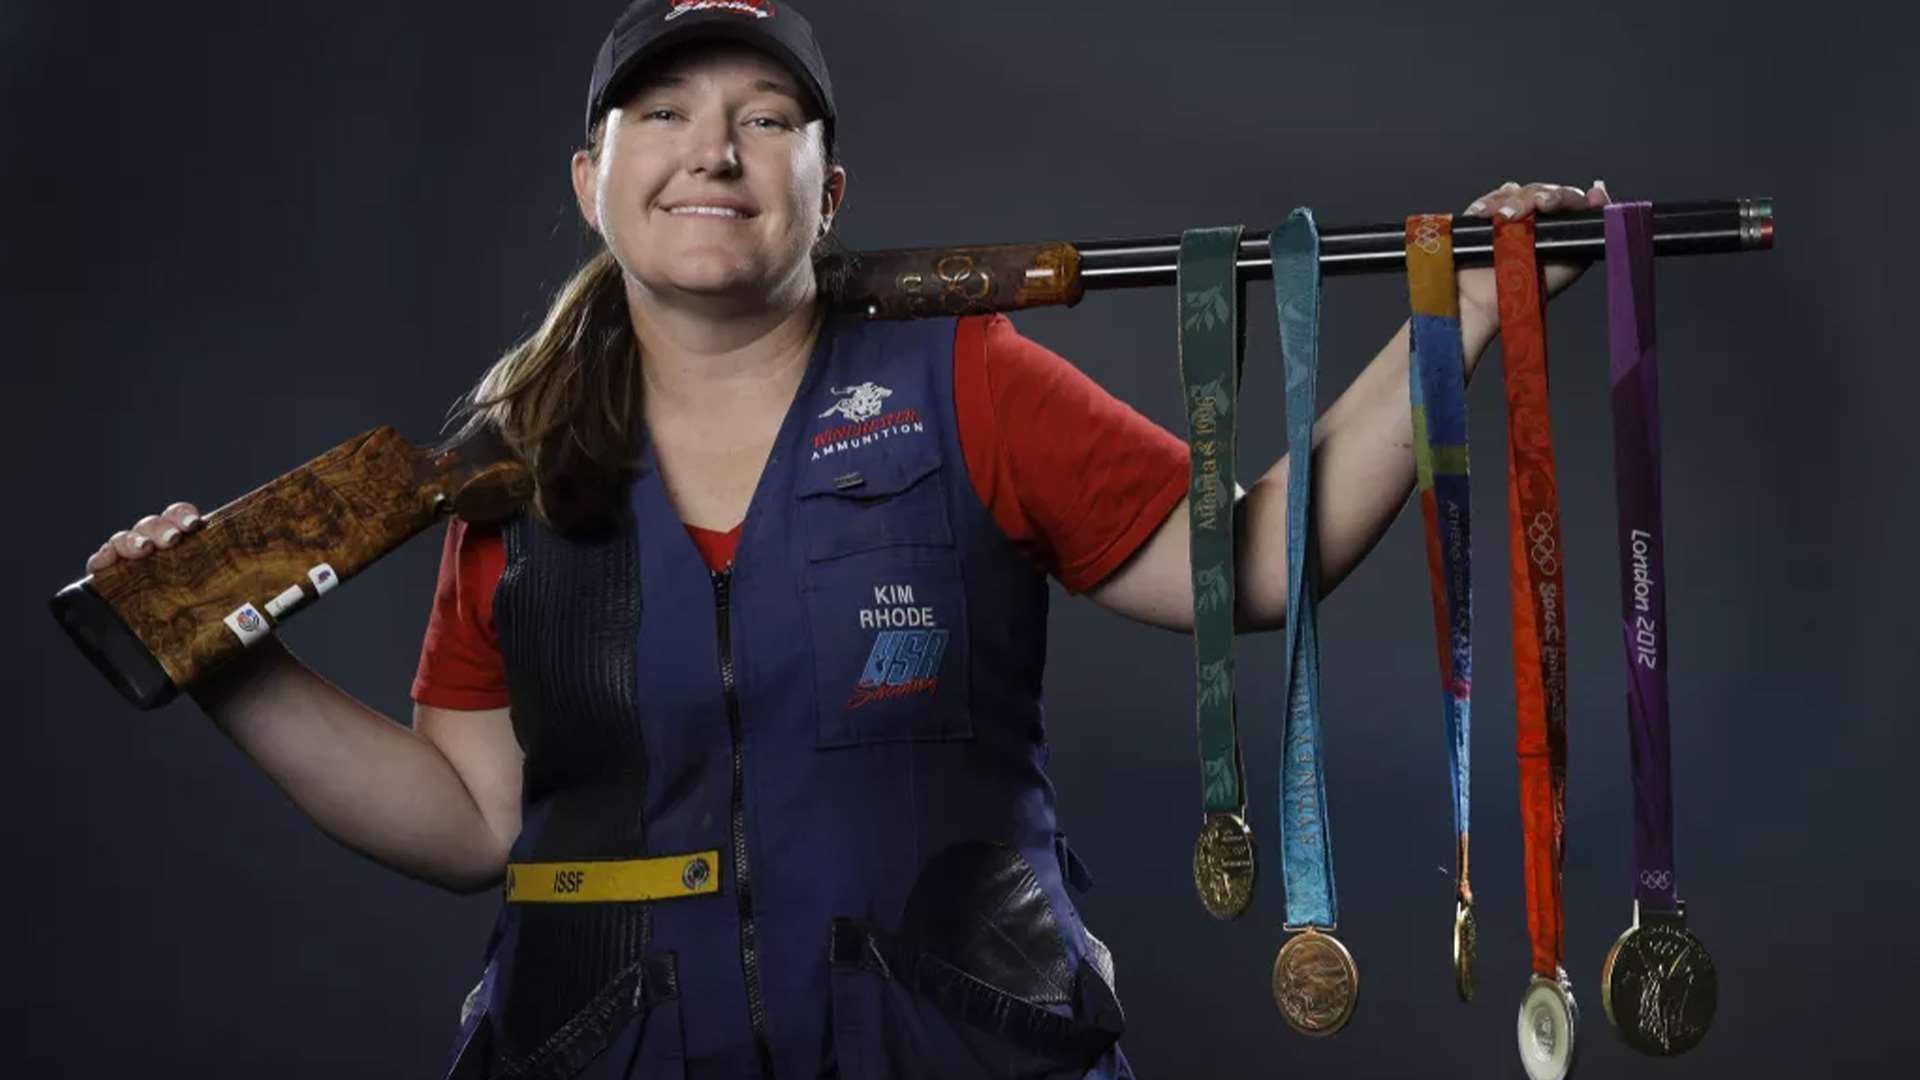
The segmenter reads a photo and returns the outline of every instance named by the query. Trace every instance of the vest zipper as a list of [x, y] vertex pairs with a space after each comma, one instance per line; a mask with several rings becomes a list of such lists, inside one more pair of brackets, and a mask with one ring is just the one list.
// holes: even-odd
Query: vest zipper
[[766, 1029], [766, 1016], [756, 942], [756, 926], [752, 914], [750, 870], [747, 849], [744, 803], [744, 749], [730, 633], [730, 600], [732, 563], [724, 569], [710, 572], [714, 586], [721, 680], [731, 736], [732, 772], [731, 823], [732, 861], [740, 924], [741, 955], [749, 1014], [762, 1076], [773, 1077], [772, 1057]]

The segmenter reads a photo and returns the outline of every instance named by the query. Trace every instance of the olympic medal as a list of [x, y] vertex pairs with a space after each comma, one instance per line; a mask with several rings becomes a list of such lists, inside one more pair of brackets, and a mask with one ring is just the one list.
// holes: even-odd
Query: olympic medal
[[1477, 923], [1471, 903], [1466, 899], [1457, 900], [1453, 942], [1453, 958], [1457, 994], [1462, 1002], [1472, 1002], [1474, 990], [1474, 967], [1477, 945]]
[[1564, 1080], [1573, 1068], [1578, 1009], [1563, 973], [1559, 980], [1534, 975], [1519, 1010], [1517, 1030], [1521, 1062], [1530, 1080]]
[[1224, 813], [1210, 813], [1196, 843], [1193, 860], [1194, 882], [1200, 899], [1209, 914], [1218, 919], [1231, 920], [1243, 914], [1251, 900], [1256, 867], [1252, 832], [1239, 815]]
[[1676, 919], [1652, 918], [1623, 932], [1609, 951], [1601, 975], [1603, 1007], [1623, 1040], [1636, 1051], [1652, 1056], [1673, 1056], [1686, 1053], [1700, 1043], [1711, 1025], [1717, 1005], [1717, 974], [1711, 957], [1702, 943]]
[[1315, 1036], [1333, 1035], [1346, 1025], [1355, 1010], [1359, 981], [1357, 967], [1346, 947], [1333, 936], [1310, 929], [1289, 939], [1277, 953], [1271, 984], [1275, 1001], [1285, 1021], [1299, 1033]]

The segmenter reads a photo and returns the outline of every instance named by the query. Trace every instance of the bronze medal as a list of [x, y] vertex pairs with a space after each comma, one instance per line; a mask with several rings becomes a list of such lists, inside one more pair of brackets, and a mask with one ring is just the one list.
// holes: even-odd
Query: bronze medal
[[1285, 1021], [1295, 1030], [1305, 1035], [1322, 1036], [1339, 1032], [1351, 1018], [1357, 1001], [1358, 969], [1346, 947], [1334, 937], [1311, 928], [1289, 939], [1277, 954], [1271, 983], [1275, 1001]]
[[1519, 1010], [1517, 1032], [1521, 1062], [1530, 1080], [1564, 1080], [1571, 1072], [1574, 1062], [1578, 1009], [1563, 971], [1557, 980], [1534, 975]]
[[1477, 922], [1471, 902], [1462, 898], [1457, 900], [1453, 942], [1453, 955], [1457, 994], [1462, 1002], [1472, 1002], [1474, 990], [1474, 967], [1477, 945]]
[[1652, 916], [1642, 925], [1637, 910], [1635, 923], [1618, 938], [1608, 953], [1601, 976], [1603, 1007], [1621, 1037], [1633, 1049], [1651, 1056], [1674, 1056], [1688, 1052], [1702, 1040], [1711, 1025], [1717, 1005], [1717, 973], [1709, 952], [1678, 916]]
[[1207, 815], [1204, 827], [1196, 843], [1193, 860], [1193, 872], [1196, 889], [1203, 906], [1215, 919], [1230, 920], [1242, 915], [1251, 901], [1256, 866], [1252, 832], [1239, 814], [1212, 813]]

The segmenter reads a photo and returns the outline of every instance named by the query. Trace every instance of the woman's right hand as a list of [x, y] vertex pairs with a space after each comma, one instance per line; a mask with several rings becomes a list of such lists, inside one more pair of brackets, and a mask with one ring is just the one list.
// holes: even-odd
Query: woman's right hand
[[192, 503], [175, 502], [159, 515], [149, 515], [139, 520], [129, 529], [114, 533], [85, 563], [88, 574], [102, 569], [119, 559], [141, 559], [157, 549], [171, 547], [187, 533], [204, 527], [204, 520]]

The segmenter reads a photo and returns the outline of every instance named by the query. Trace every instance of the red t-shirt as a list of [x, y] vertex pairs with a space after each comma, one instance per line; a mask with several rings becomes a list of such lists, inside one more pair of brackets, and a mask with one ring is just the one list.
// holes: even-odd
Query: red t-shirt
[[[959, 442], [973, 489], [1008, 539], [1075, 594], [1103, 581], [1147, 540], [1188, 490], [1189, 461], [1186, 443], [1113, 396], [1058, 355], [1019, 334], [1003, 315], [958, 319], [955, 344], [954, 385]], [[455, 518], [446, 532], [435, 595], [411, 697], [419, 703], [442, 708], [472, 710], [506, 707], [510, 698], [492, 619], [492, 598], [505, 561], [499, 526], [471, 525]], [[686, 526], [709, 566], [717, 570], [730, 562], [741, 531], [738, 525], [728, 533]]]

